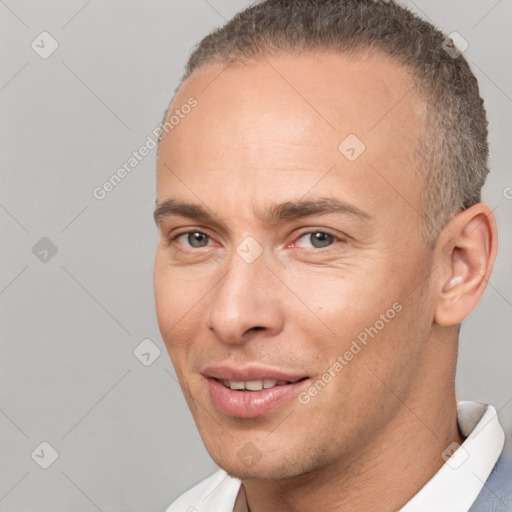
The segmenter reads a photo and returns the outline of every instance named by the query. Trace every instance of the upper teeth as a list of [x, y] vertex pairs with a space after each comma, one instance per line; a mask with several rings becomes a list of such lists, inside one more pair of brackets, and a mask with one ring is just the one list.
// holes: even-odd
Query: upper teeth
[[223, 385], [233, 390], [241, 390], [258, 391], [262, 389], [266, 389], [271, 388], [277, 385], [280, 385], [288, 383], [287, 381], [279, 381], [271, 379], [261, 379], [263, 380], [240, 381], [234, 381], [222, 380]]

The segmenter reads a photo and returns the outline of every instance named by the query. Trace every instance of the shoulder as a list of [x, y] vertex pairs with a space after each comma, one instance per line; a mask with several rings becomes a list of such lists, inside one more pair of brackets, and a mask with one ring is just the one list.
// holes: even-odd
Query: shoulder
[[228, 475], [224, 470], [219, 470], [187, 491], [174, 501], [166, 510], [166, 512], [203, 512], [216, 511], [220, 509], [227, 510], [233, 506], [241, 484], [241, 481]]
[[482, 490], [470, 510], [471, 512], [484, 511], [508, 511], [512, 509], [512, 449], [509, 447], [505, 447], [496, 464], [484, 485]]

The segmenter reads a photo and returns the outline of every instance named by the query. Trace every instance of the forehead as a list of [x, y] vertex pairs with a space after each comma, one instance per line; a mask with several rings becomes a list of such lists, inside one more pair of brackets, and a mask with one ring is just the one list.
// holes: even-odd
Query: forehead
[[[416, 149], [422, 129], [420, 120], [422, 107], [407, 70], [394, 60], [380, 54], [368, 53], [355, 57], [348, 57], [327, 53], [313, 53], [302, 55], [279, 55], [241, 64], [221, 65], [208, 65], [196, 71], [181, 87], [172, 104], [169, 116], [193, 97], [198, 105], [163, 137], [159, 153], [158, 170], [158, 200], [167, 195], [172, 184], [179, 180], [204, 193], [227, 191], [231, 186], [250, 190], [252, 199], [262, 201], [273, 193], [281, 200], [300, 183], [310, 184], [322, 174], [332, 168], [329, 178], [336, 179], [336, 185], [348, 189], [355, 188], [377, 201], [389, 199], [392, 192], [408, 196], [408, 200], [419, 203], [418, 175], [412, 169]], [[326, 179], [322, 186], [331, 187], [333, 183]], [[380, 193], [375, 186], [380, 181]]]

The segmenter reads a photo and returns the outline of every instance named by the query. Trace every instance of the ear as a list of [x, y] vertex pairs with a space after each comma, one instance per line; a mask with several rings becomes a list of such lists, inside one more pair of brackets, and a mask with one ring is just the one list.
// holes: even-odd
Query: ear
[[469, 316], [481, 298], [490, 277], [497, 253], [497, 230], [495, 217], [491, 209], [483, 203], [478, 203], [459, 213], [448, 223], [440, 234], [436, 246], [436, 266], [439, 270], [436, 290], [438, 298], [434, 319], [437, 324], [444, 326], [450, 326], [459, 324]]

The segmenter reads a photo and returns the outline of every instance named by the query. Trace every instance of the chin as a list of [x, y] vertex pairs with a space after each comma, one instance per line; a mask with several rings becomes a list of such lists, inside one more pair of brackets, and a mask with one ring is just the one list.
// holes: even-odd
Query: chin
[[249, 480], [282, 480], [298, 476], [303, 473], [297, 473], [289, 467], [286, 468], [273, 466], [270, 467], [266, 466], [258, 467], [257, 463], [254, 467], [249, 468], [239, 464], [227, 465], [222, 466], [216, 463], [231, 476], [244, 481]]
[[237, 454], [230, 453], [223, 456], [216, 456], [210, 453], [210, 455], [216, 464], [231, 476], [243, 480], [281, 480], [293, 478], [308, 474], [314, 471], [324, 464], [319, 460], [297, 459], [292, 461], [283, 454], [277, 459], [275, 454], [262, 454], [259, 460], [254, 459], [244, 462], [243, 457], [237, 457]]

